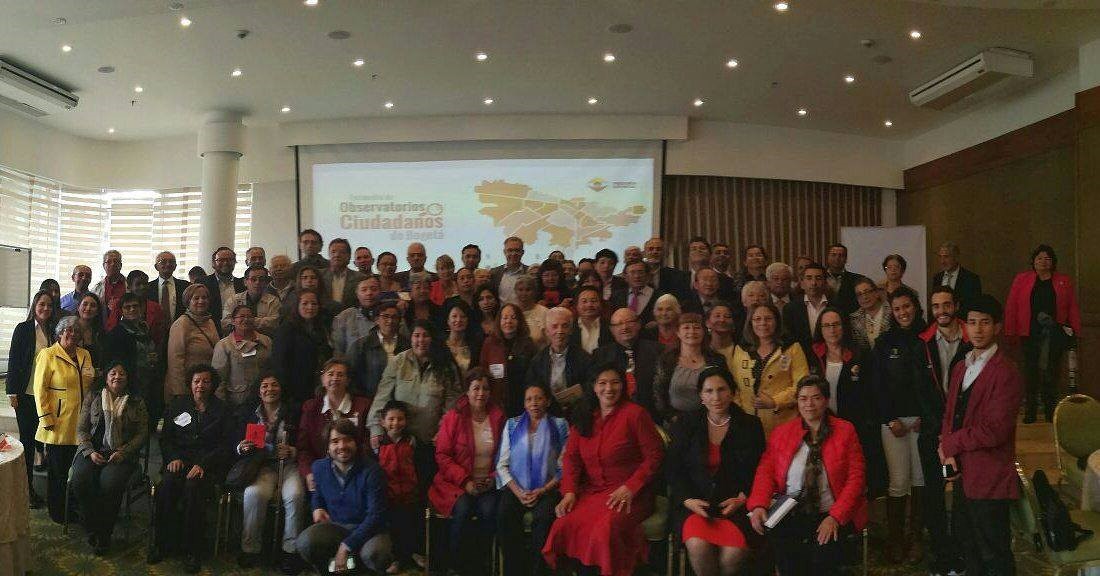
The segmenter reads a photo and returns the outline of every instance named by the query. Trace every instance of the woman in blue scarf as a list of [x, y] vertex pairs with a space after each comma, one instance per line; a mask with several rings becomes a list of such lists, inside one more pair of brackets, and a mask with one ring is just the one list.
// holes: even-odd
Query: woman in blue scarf
[[[557, 407], [549, 390], [541, 384], [529, 384], [524, 391], [524, 413], [507, 421], [502, 436], [497, 467], [497, 481], [501, 494], [498, 516], [498, 536], [504, 556], [504, 576], [530, 576], [533, 568], [540, 574], [548, 571], [540, 553], [555, 516], [554, 509], [561, 497], [558, 488], [561, 476], [561, 456], [568, 434], [568, 425], [564, 419], [556, 416]], [[532, 512], [531, 541], [525, 551], [523, 516], [528, 512]]]

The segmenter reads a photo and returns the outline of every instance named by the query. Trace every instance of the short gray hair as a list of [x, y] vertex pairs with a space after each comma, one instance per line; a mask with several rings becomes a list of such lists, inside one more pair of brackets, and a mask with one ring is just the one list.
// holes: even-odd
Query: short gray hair
[[781, 262], [774, 262], [765, 268], [765, 277], [770, 278], [774, 275], [785, 269], [792, 277], [794, 276], [793, 269], [788, 264]]
[[73, 328], [77, 334], [81, 334], [81, 326], [78, 322], [78, 317], [74, 315], [69, 315], [61, 318], [55, 327], [54, 331], [56, 336], [59, 338], [66, 329]]
[[945, 248], [949, 250], [953, 255], [957, 257], [960, 253], [959, 246], [955, 243], [950, 241], [946, 241], [940, 245], [939, 249], [943, 249]]

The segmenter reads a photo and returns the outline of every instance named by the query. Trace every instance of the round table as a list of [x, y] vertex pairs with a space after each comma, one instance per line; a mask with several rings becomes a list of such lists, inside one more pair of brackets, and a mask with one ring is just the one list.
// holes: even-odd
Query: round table
[[30, 514], [25, 458], [23, 444], [10, 436], [6, 436], [9, 447], [0, 452], [0, 574], [23, 575], [31, 568], [31, 559], [29, 541], [30, 530], [29, 526]]

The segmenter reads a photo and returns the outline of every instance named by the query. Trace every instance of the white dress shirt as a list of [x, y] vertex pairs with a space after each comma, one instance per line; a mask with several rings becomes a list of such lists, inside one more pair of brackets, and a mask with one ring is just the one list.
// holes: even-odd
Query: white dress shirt
[[962, 390], [967, 390], [981, 373], [990, 358], [996, 353], [998, 346], [995, 344], [984, 350], [979, 350], [975, 349], [968, 353], [965, 361], [967, 366], [962, 384]]

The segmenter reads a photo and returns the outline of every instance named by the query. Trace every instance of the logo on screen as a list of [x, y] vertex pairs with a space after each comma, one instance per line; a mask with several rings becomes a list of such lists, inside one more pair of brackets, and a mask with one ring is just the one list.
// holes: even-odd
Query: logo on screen
[[598, 193], [608, 187], [606, 183], [602, 178], [596, 177], [588, 181], [588, 188]]

